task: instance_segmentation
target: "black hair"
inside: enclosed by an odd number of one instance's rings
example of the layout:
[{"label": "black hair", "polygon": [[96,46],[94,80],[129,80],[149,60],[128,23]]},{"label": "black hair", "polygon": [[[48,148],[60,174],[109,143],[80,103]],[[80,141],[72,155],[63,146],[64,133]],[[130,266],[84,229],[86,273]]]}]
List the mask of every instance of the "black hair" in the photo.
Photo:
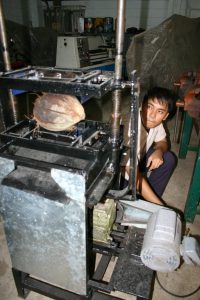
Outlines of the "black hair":
[{"label": "black hair", "polygon": [[158,102],[164,104],[162,103],[166,103],[168,107],[168,112],[169,114],[168,119],[171,119],[174,115],[176,111],[176,100],[178,99],[177,95],[170,90],[166,88],[160,87],[154,87],[148,91],[145,95],[142,102],[142,105],[146,104],[149,99],[153,99],[157,98]]}]

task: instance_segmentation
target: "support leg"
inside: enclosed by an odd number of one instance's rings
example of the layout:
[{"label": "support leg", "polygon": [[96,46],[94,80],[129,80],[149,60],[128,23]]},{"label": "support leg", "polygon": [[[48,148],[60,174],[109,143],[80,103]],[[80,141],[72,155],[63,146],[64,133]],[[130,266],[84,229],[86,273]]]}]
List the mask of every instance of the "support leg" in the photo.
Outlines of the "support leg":
[{"label": "support leg", "polygon": [[193,123],[192,119],[188,114],[186,111],[184,114],[184,120],[182,134],[180,145],[179,154],[179,158],[185,158],[187,154],[189,144],[190,140],[191,133],[192,131]]},{"label": "support leg", "polygon": [[177,132],[178,124],[179,116],[180,108],[178,105],[175,119],[174,131],[173,136],[173,140],[172,138],[173,142],[177,142]]},{"label": "support leg", "polygon": [[30,291],[26,289],[25,289],[23,285],[25,277],[29,274],[27,274],[22,272],[15,269],[12,269],[14,279],[18,294],[19,297],[25,299],[28,295]]},{"label": "support leg", "polygon": [[200,186],[199,182],[200,174],[200,148],[197,153],[197,155],[196,159],[192,176],[192,178],[188,194],[185,207],[184,214],[186,222],[193,222],[196,214],[200,214],[200,209],[198,209],[198,205],[200,200]]}]

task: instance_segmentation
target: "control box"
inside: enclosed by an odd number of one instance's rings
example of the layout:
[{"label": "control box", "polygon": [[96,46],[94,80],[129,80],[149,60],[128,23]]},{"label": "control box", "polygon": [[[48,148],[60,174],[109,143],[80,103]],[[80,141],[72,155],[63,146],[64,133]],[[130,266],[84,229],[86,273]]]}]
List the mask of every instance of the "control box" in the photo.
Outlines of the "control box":
[{"label": "control box", "polygon": [[56,63],[56,67],[61,68],[81,68],[90,65],[89,50],[88,45],[88,41],[87,37],[73,36],[59,36],[57,39],[57,44]]}]

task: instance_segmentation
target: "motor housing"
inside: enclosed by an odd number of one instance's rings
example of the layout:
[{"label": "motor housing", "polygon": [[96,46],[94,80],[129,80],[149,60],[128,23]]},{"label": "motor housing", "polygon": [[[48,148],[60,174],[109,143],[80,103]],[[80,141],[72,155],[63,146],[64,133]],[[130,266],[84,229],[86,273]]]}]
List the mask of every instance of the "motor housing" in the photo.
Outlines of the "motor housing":
[{"label": "motor housing", "polygon": [[176,212],[170,209],[163,207],[151,215],[148,221],[143,244],[141,252],[141,259],[144,264],[150,268],[156,271],[163,272],[169,272],[175,270],[179,266],[180,262],[180,255],[181,233],[182,227],[180,217]]}]

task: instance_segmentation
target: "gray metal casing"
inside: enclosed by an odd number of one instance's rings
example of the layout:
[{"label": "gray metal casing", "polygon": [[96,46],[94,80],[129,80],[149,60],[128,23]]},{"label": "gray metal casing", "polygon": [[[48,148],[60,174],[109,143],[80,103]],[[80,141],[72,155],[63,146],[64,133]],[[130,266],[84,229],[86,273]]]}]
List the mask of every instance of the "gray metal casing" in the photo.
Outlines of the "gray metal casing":
[{"label": "gray metal casing", "polygon": [[[5,231],[13,268],[24,272],[43,280],[66,289],[77,294],[87,295],[87,270],[86,219],[87,215],[86,211],[85,186],[86,180],[84,174],[74,173],[65,170],[51,169],[51,175],[46,172],[23,167],[15,170],[14,161],[3,158],[0,158],[0,178],[1,182],[0,189],[1,197],[0,199],[1,211],[3,215]],[[50,189],[52,189],[52,195],[56,194],[61,196],[55,199],[51,199],[45,195],[37,193],[37,190],[28,191],[29,186],[33,186],[37,187],[38,183],[51,194]],[[17,180],[17,184],[11,184]],[[18,185],[20,188],[15,187]]]}]

